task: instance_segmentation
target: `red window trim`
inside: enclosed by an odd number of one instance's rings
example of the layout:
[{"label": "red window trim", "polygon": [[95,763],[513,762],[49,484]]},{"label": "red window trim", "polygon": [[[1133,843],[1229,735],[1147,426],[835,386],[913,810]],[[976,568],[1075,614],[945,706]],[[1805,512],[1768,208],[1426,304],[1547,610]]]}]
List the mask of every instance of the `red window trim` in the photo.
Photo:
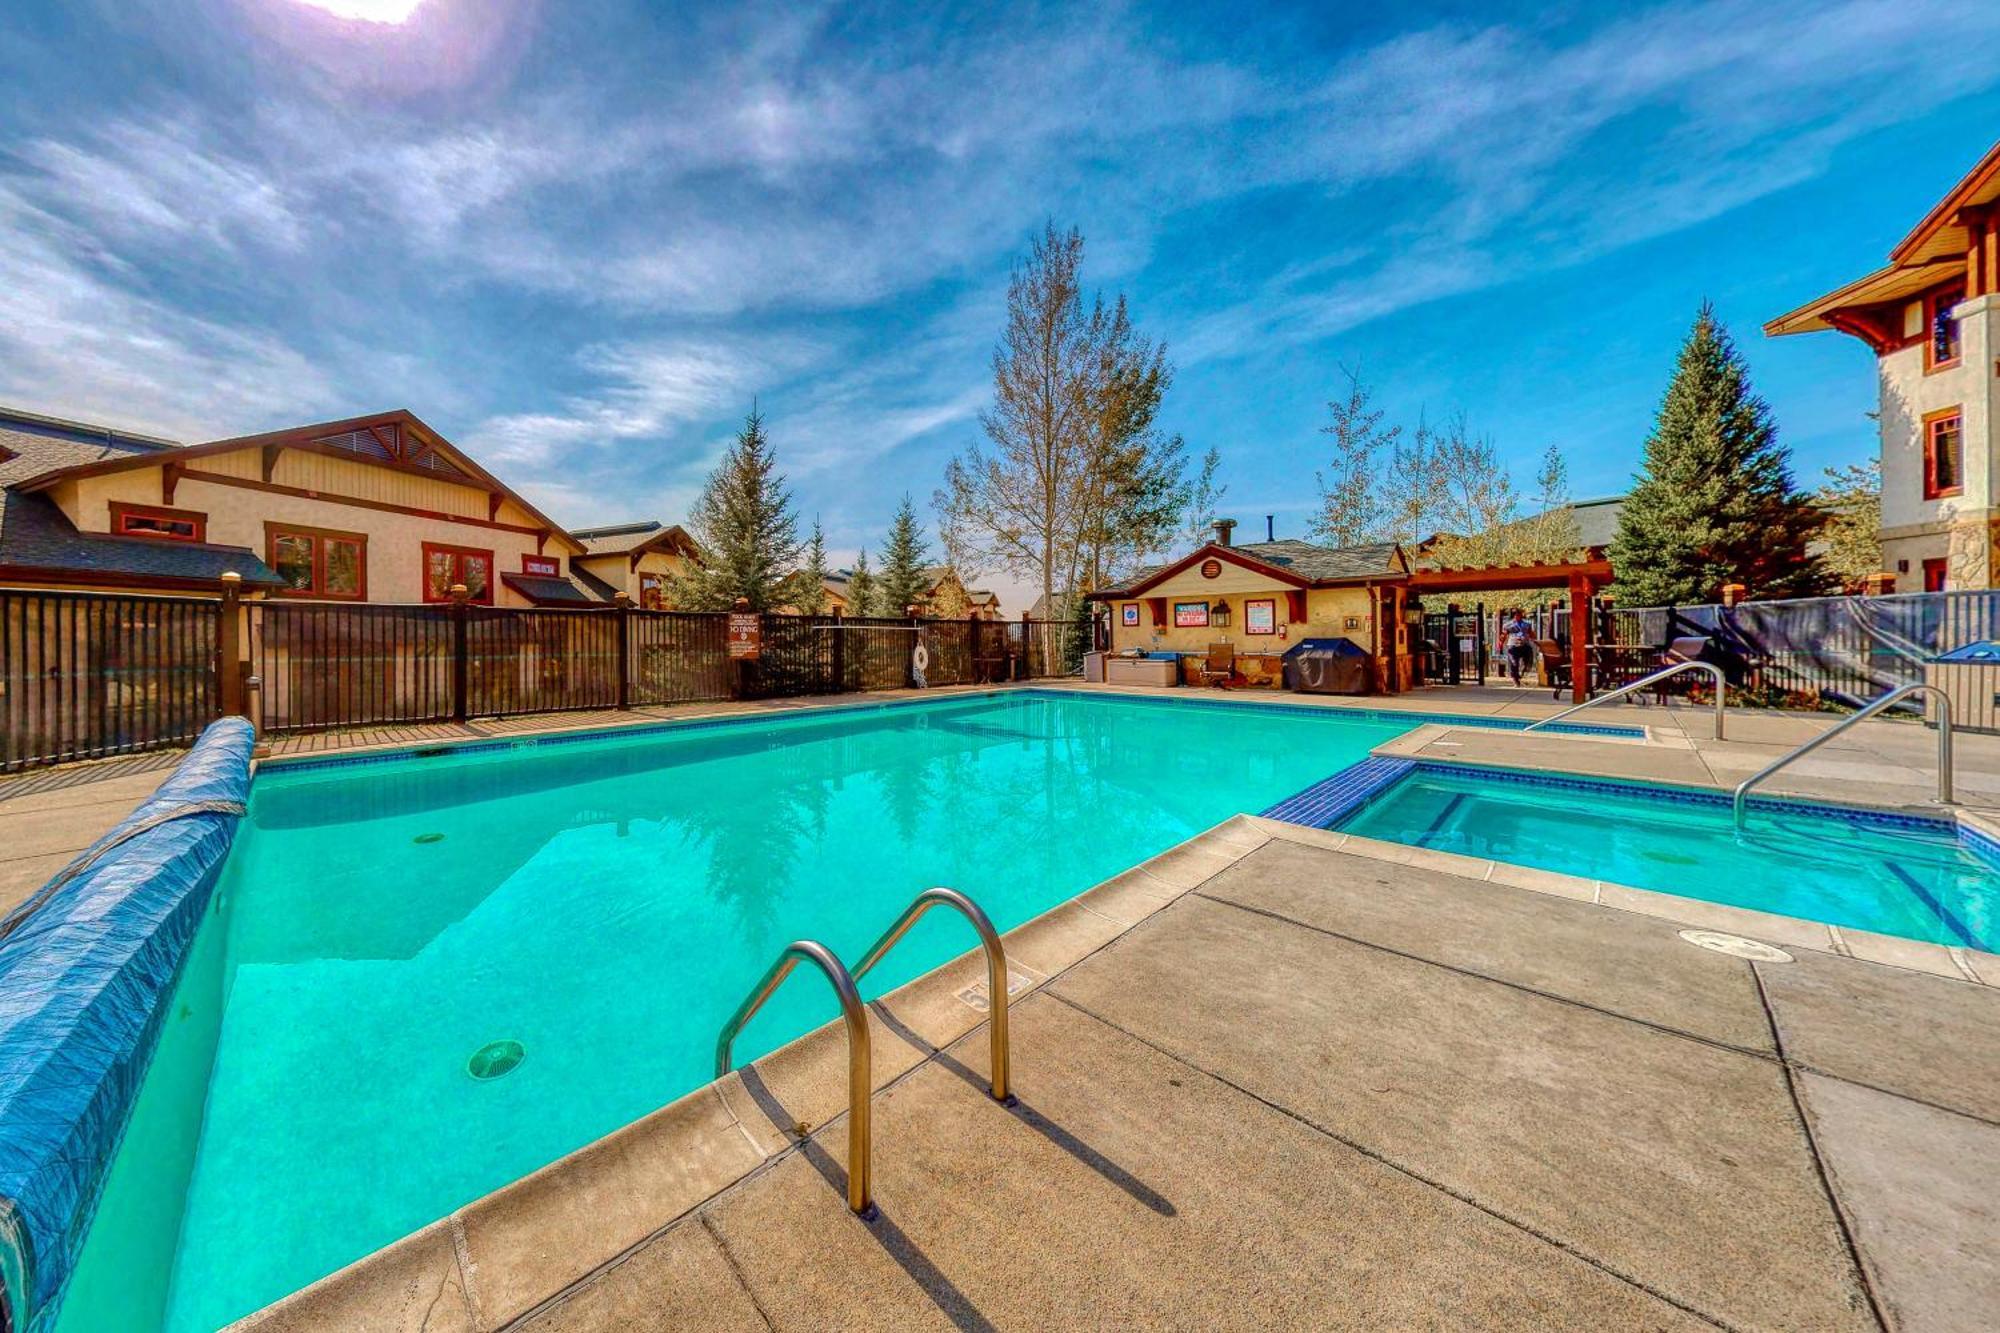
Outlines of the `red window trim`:
[{"label": "red window trim", "polygon": [[[278,587],[271,590],[274,596],[319,600],[365,601],[367,596],[367,534],[266,520],[264,525],[266,538],[266,563],[275,571],[277,567],[276,545],[281,536],[304,537],[313,543],[313,579],[311,588]],[[327,591],[326,568],[326,547],[329,540],[351,543],[358,548],[357,587],[351,594]]]},{"label": "red window trim", "polygon": [[[206,542],[207,516],[205,512],[111,501],[109,505],[112,535],[201,544]],[[194,530],[193,535],[187,536],[151,531],[127,531],[125,524],[129,518],[150,518],[176,522],[192,523]]]},{"label": "red window trim", "polygon": [[1940,309],[1959,304],[1966,300],[1965,288],[1954,285],[1929,294],[1923,298],[1923,325],[1921,336],[1924,348],[1925,375],[1948,370],[1962,366],[1964,350],[1963,329],[1959,333],[1959,354],[1948,360],[1934,361],[1936,319]]},{"label": "red window trim", "polygon": [[[521,573],[542,577],[560,577],[560,560],[556,557],[523,553]],[[539,565],[545,568],[535,568]]]},{"label": "red window trim", "polygon": [[1922,566],[1923,591],[1945,591],[1948,580],[1948,557],[1924,558]]},{"label": "red window trim", "polygon": [[[1965,461],[1962,406],[1956,405],[1925,414],[1921,419],[1923,476],[1923,499],[1930,500],[1955,497],[1963,494]],[[1935,446],[1937,427],[1950,419],[1958,422],[1958,457],[1956,461],[1957,484],[1948,488],[1935,488]]]},{"label": "red window trim", "polygon": [[464,582],[462,560],[468,556],[485,558],[488,575],[484,595],[468,597],[470,603],[482,605],[493,605],[498,574],[492,549],[467,547],[440,543],[423,542],[420,575],[423,600],[428,603],[449,603],[449,595],[432,595],[429,578],[430,557],[435,553],[448,553],[456,559],[454,582]]}]

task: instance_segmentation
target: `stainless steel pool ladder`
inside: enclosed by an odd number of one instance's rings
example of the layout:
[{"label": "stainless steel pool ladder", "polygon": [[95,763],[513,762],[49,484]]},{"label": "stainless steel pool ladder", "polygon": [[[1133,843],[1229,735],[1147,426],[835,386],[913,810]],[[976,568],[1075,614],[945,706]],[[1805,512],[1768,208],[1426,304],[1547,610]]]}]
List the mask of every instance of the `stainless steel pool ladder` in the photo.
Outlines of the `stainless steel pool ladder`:
[{"label": "stainless steel pool ladder", "polygon": [[1712,676],[1715,687],[1714,720],[1714,739],[1724,739],[1726,677],[1721,669],[1713,663],[1683,660],[1611,692],[1584,700],[1558,713],[1534,722],[1523,728],[1524,733],[1561,720],[1590,707],[1617,699],[1649,687],[1679,673],[1690,670],[1704,671]]},{"label": "stainless steel pool ladder", "polygon": [[825,974],[839,1002],[848,1039],[849,1144],[846,1200],[851,1211],[864,1217],[872,1215],[872,1158],[870,1114],[872,1075],[870,1029],[855,981],[875,966],[932,906],[949,905],[966,916],[979,936],[987,960],[990,998],[991,1096],[1004,1103],[1008,1101],[1007,1083],[1009,1070],[1007,965],[999,937],[985,913],[968,896],[941,886],[918,895],[851,974],[832,951],[815,940],[796,940],[785,948],[718,1034],[715,1078],[723,1077],[731,1070],[733,1040],[801,961],[811,962]]},{"label": "stainless steel pool ladder", "polygon": [[1785,754],[1738,785],[1733,791],[1732,806],[1734,825],[1740,829],[1745,824],[1747,796],[1751,789],[1791,763],[1823,745],[1851,727],[1913,695],[1929,694],[1938,705],[1938,804],[1954,805],[1953,766],[1953,724],[1950,697],[1935,685],[1915,683],[1899,687],[1873,701],[1838,724]]}]

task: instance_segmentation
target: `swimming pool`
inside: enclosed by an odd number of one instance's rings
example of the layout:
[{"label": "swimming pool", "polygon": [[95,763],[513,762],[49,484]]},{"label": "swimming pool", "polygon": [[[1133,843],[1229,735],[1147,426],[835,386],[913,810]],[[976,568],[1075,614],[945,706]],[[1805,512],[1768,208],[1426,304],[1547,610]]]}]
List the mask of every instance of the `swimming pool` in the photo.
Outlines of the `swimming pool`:
[{"label": "swimming pool", "polygon": [[1743,831],[1735,829],[1727,795],[1640,784],[1374,759],[1363,773],[1379,784],[1371,791],[1349,789],[1359,806],[1326,822],[1351,834],[1502,861],[1784,915],[1944,944],[1989,950],[2000,947],[2000,878],[1947,819],[1817,806],[1803,802],[1754,799]]},{"label": "swimming pool", "polygon": [[[1260,810],[1422,720],[1311,708],[1019,692],[913,703],[822,708],[785,716],[263,769],[72,1280],[60,1330],[209,1329],[253,1310],[708,1082],[717,1029],[783,943],[810,935],[852,960],[922,887],[945,883],[971,894],[1004,930],[1233,814]],[[822,985],[784,988],[738,1042],[739,1063],[764,1053],[833,1016]],[[878,995],[967,950],[963,923],[933,913],[863,988]],[[519,1065],[490,1074],[519,1043]]]}]

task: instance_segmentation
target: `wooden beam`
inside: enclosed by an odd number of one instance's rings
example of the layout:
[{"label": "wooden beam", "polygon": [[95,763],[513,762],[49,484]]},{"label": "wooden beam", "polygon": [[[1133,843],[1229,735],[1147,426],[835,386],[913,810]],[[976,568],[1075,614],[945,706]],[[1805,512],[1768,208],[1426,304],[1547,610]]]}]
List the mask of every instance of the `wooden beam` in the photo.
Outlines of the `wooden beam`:
[{"label": "wooden beam", "polygon": [[1586,575],[1579,573],[1571,576],[1569,583],[1572,690],[1572,701],[1581,702],[1590,697],[1588,644],[1591,630],[1590,623],[1589,601],[1592,591],[1592,584]]},{"label": "wooden beam", "polygon": [[283,445],[266,445],[261,448],[261,460],[262,480],[267,483],[272,483],[279,458],[283,451]]},{"label": "wooden beam", "polygon": [[174,504],[177,487],[186,470],[183,465],[176,462],[167,462],[162,468],[161,482],[162,504],[170,506]]},{"label": "wooden beam", "polygon": [[193,469],[177,464],[167,464],[167,468],[178,468],[182,477],[187,480],[322,501],[328,503],[412,516],[443,522],[534,536],[552,530],[533,526],[506,523],[358,497],[320,491]]},{"label": "wooden beam", "polygon": [[500,492],[488,492],[488,521],[495,521],[504,498]]},{"label": "wooden beam", "polygon": [[1295,623],[1304,623],[1308,618],[1306,590],[1298,589],[1286,589],[1288,619]]}]

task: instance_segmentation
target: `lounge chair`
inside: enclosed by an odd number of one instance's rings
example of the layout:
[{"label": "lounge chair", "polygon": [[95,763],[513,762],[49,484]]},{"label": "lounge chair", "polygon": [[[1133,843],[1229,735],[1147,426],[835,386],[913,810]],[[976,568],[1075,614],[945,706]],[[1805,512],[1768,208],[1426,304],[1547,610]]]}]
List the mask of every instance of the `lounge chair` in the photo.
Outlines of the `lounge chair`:
[{"label": "lounge chair", "polygon": [[1200,671],[1201,683],[1208,686],[1227,687],[1235,672],[1235,657],[1233,646],[1228,643],[1215,643],[1208,647],[1205,661]]}]

